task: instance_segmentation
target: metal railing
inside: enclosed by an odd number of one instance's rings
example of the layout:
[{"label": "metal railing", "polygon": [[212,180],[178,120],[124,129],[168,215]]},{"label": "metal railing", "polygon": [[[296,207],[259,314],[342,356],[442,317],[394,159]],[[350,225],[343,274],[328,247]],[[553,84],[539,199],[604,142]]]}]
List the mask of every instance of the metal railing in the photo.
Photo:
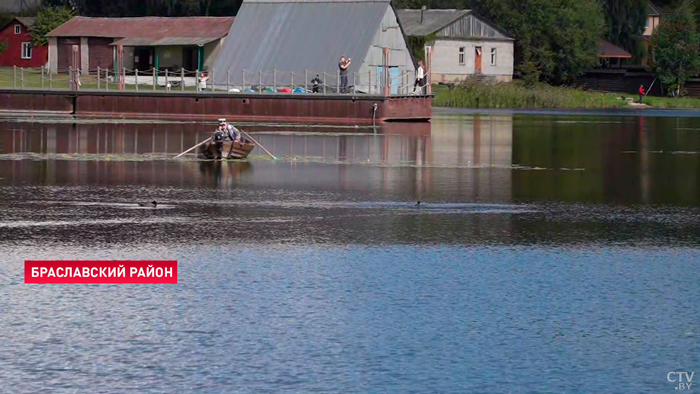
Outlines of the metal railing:
[{"label": "metal railing", "polygon": [[[225,79],[220,77],[215,70],[204,71],[196,70],[152,69],[146,70],[126,69],[118,76],[115,69],[98,67],[85,72],[70,68],[51,71],[44,67],[38,68],[0,68],[0,89],[109,91],[118,90],[138,91],[191,92],[270,94],[310,94],[333,95],[341,94],[364,95],[407,95],[414,94],[415,80],[412,73],[404,72],[392,76],[376,67],[363,73],[349,73],[345,82],[339,72],[331,73],[306,70],[302,73],[297,72],[274,70],[268,72],[243,70],[237,77],[226,71]],[[426,89],[422,86],[415,89],[415,93],[421,93]],[[213,84],[215,76],[219,83]],[[200,79],[202,73],[206,76]]]}]

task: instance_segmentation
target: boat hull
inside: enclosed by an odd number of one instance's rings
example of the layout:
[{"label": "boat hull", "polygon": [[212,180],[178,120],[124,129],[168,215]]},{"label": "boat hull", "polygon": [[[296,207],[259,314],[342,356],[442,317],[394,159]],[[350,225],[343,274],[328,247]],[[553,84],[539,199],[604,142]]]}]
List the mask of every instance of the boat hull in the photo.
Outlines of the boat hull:
[{"label": "boat hull", "polygon": [[247,158],[251,151],[254,149],[255,145],[246,140],[245,142],[231,141],[226,141],[218,145],[212,142],[208,142],[200,147],[198,157],[201,159],[211,159],[215,160],[228,159],[243,159]]}]

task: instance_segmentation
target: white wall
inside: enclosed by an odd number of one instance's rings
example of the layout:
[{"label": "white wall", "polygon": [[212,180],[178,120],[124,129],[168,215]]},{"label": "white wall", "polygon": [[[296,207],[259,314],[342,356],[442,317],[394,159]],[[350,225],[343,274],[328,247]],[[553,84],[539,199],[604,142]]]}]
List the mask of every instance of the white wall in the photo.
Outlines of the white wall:
[{"label": "white wall", "polygon": [[[358,90],[368,91],[368,81],[371,70],[372,80],[372,85],[376,84],[376,77],[377,67],[382,65],[383,51],[384,46],[390,48],[389,61],[391,66],[399,67],[401,73],[410,72],[408,80],[411,85],[413,80],[415,71],[415,67],[413,63],[403,35],[399,26],[396,15],[391,7],[387,5],[386,11],[379,28],[364,60],[355,81],[356,86]],[[348,74],[348,84],[353,85],[353,76]]]},{"label": "white wall", "polygon": [[[513,50],[513,41],[503,41],[455,39],[437,39],[433,46],[431,77],[433,83],[462,80],[475,73],[475,48],[479,46],[482,48],[482,75],[489,76],[499,81],[507,82],[512,80],[514,59]],[[464,65],[460,65],[459,60],[459,47],[465,47]],[[491,64],[491,48],[496,48],[496,65]]]},{"label": "white wall", "polygon": [[52,73],[56,73],[58,68],[58,56],[57,41],[57,37],[48,37],[48,61],[49,67]]},{"label": "white wall", "polygon": [[87,37],[81,37],[80,40],[81,72],[85,75],[89,75],[90,70],[89,67],[89,46]]}]

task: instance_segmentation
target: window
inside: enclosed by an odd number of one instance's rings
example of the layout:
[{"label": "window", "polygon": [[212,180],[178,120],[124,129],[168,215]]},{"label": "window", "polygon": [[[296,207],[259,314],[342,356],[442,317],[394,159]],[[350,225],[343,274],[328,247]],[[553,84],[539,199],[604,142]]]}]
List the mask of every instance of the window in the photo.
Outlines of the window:
[{"label": "window", "polygon": [[490,62],[491,66],[496,66],[497,62],[497,48],[491,48],[491,50],[490,57],[491,55]]},{"label": "window", "polygon": [[646,22],[645,23],[645,29],[648,29],[649,27],[649,19],[651,18],[647,18]]},{"label": "window", "polygon": [[459,65],[464,65],[465,63],[465,49],[464,47],[460,47],[459,50],[459,55],[458,57]]},{"label": "window", "polygon": [[20,24],[16,24],[14,27],[14,34],[21,34],[21,26]]},{"label": "window", "polygon": [[22,45],[22,54],[21,58],[24,59],[31,59],[32,55],[32,50],[31,43],[29,42],[23,42]]}]

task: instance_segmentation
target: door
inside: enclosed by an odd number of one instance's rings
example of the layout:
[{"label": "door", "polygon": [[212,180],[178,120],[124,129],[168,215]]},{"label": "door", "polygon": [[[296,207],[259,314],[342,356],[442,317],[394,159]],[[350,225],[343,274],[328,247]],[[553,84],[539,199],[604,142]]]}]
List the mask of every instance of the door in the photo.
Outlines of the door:
[{"label": "door", "polygon": [[[58,72],[68,72],[69,67],[71,66],[72,48],[73,45],[78,45],[79,51],[80,51],[80,38],[60,38],[57,40],[58,60]],[[77,64],[78,68],[81,66]]]},{"label": "door", "polygon": [[89,66],[90,70],[96,70],[99,66],[102,70],[106,68],[113,69],[113,46],[111,46],[112,40],[111,38],[99,38],[91,37],[88,38],[89,52]]},{"label": "door", "polygon": [[148,71],[152,69],[152,53],[150,48],[136,48],[134,52],[134,62],[135,68],[141,71]]},{"label": "door", "polygon": [[475,48],[475,72],[476,74],[480,74],[482,70],[482,47],[478,46],[476,47]]}]

